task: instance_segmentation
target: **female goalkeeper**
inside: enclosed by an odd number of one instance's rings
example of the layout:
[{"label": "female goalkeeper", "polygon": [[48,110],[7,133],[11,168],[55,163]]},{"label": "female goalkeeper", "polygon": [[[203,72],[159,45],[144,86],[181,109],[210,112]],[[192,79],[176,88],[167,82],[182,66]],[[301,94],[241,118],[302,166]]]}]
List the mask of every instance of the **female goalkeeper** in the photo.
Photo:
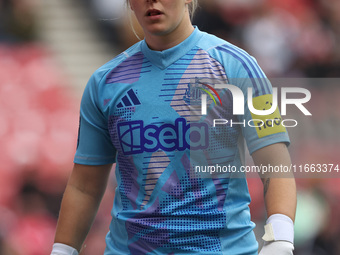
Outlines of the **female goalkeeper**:
[{"label": "female goalkeeper", "polygon": [[[274,166],[291,164],[287,148],[289,140],[286,130],[279,121],[268,123],[266,116],[254,115],[248,108],[246,92],[251,91],[253,104],[262,110],[272,102],[272,87],[254,59],[241,49],[219,38],[201,31],[190,22],[197,4],[195,0],[129,0],[129,5],[144,31],[145,39],[134,45],[97,70],[90,79],[84,92],[81,104],[79,138],[74,167],[63,197],[52,255],[78,254],[95,216],[107,183],[112,164],[116,163],[115,173],[118,185],[115,194],[110,229],[106,237],[105,255],[122,254],[203,254],[253,255],[258,254],[258,245],[253,232],[254,225],[251,221],[249,209],[250,198],[244,172],[216,171],[226,166],[241,170],[244,151],[242,146],[244,140],[256,165]],[[296,189],[294,178],[273,178],[261,175],[264,185],[265,201],[268,218],[265,228],[264,243],[259,255],[284,255],[293,253],[293,224],[296,207]],[[269,118],[279,120],[281,115],[274,109]],[[224,125],[216,125],[217,120],[224,120]]]}]

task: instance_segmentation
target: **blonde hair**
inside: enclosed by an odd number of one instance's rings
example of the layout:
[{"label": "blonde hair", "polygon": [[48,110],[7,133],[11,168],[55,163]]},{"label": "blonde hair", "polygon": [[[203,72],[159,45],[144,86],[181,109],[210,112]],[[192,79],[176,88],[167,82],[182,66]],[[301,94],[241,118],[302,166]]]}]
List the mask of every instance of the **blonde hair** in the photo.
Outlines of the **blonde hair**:
[{"label": "blonde hair", "polygon": [[189,12],[191,20],[193,19],[195,12],[197,9],[199,5],[198,4],[198,0],[191,0],[193,1],[189,4],[188,9],[189,7]]}]

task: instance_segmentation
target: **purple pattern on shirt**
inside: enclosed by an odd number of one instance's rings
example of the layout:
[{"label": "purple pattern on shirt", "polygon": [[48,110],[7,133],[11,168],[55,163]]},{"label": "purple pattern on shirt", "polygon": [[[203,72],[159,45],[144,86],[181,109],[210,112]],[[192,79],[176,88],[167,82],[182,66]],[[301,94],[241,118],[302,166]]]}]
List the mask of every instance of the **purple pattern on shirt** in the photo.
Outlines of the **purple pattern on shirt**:
[{"label": "purple pattern on shirt", "polygon": [[106,79],[106,84],[113,83],[124,83],[128,84],[133,83],[138,81],[141,75],[142,66],[143,66],[144,55],[140,52],[139,52],[124,61],[110,72],[107,76]]},{"label": "purple pattern on shirt", "polygon": [[193,176],[195,175],[192,168],[190,161],[190,160],[186,154],[184,154],[181,160],[182,163],[185,169],[190,181],[192,189],[191,192],[194,194],[196,206],[200,208],[203,208],[202,197],[201,189],[198,180],[197,176]]}]

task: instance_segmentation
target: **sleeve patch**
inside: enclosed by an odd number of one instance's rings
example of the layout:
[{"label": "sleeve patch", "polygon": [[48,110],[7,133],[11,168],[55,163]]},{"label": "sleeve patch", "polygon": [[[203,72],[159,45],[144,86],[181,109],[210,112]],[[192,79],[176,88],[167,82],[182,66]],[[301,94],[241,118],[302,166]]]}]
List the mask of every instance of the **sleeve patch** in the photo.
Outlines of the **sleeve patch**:
[{"label": "sleeve patch", "polygon": [[[254,127],[255,127],[259,138],[261,138],[270,135],[279,133],[286,132],[286,128],[282,125],[282,118],[281,116],[278,108],[277,107],[273,114],[267,115],[258,115],[251,113]],[[268,94],[264,95],[253,98],[253,105],[255,109],[260,110],[267,110],[271,108],[272,106],[272,94]]]}]

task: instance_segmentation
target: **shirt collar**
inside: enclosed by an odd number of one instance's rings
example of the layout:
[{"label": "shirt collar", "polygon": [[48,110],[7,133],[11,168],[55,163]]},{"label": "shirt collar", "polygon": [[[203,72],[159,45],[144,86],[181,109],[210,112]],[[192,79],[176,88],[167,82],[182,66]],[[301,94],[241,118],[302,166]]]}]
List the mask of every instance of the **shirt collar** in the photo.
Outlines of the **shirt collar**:
[{"label": "shirt collar", "polygon": [[143,53],[148,60],[153,64],[161,69],[165,69],[172,64],[178,60],[194,47],[202,36],[202,34],[196,26],[194,30],[191,34],[191,35],[179,44],[173,47],[163,51],[159,51],[151,50],[148,46],[145,40],[145,38],[142,42],[141,48]]}]

